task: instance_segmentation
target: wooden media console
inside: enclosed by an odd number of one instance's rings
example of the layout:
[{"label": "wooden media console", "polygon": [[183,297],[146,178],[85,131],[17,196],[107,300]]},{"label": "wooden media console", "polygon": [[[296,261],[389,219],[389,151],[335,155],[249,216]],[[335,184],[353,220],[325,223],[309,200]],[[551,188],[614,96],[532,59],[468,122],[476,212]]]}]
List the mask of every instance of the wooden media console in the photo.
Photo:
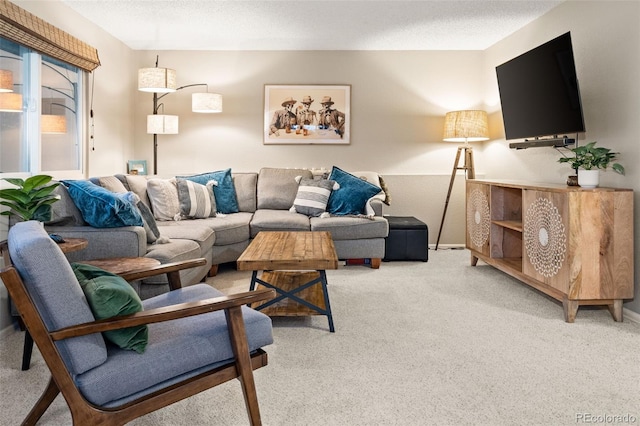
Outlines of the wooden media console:
[{"label": "wooden media console", "polygon": [[629,189],[602,188],[586,189],[561,185],[524,183],[511,181],[490,181],[473,179],[466,182],[466,246],[471,252],[471,262],[474,266],[479,259],[562,302],[566,322],[574,322],[579,305],[607,305],[615,321],[622,321],[622,300],[634,298],[633,191]]}]

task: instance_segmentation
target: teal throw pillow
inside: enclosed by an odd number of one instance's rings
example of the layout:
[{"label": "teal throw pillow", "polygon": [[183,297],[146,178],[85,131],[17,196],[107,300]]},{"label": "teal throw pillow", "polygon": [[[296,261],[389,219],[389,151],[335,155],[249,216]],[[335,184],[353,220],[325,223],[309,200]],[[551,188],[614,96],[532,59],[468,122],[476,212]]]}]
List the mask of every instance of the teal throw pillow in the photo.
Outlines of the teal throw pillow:
[{"label": "teal throw pillow", "polygon": [[85,222],[94,227],[101,228],[108,228],[126,226],[143,226],[143,220],[136,206],[123,194],[116,194],[87,180],[62,180],[63,184],[67,187],[69,195],[80,212]]},{"label": "teal throw pillow", "polygon": [[334,165],[328,179],[338,183],[339,189],[333,191],[328,201],[327,210],[330,214],[339,215],[353,215],[366,214],[366,202],[372,197],[380,192],[382,189],[335,166]]},{"label": "teal throw pillow", "polygon": [[[121,277],[96,267],[80,263],[71,263],[72,268],[80,284],[94,316],[97,320],[141,312],[143,309],[141,300],[133,288]],[[112,330],[102,333],[105,339],[123,349],[133,350],[139,353],[143,353],[148,343],[148,327],[145,325]]]},{"label": "teal throw pillow", "polygon": [[234,213],[239,212],[239,208],[235,189],[231,173],[231,168],[219,171],[211,172],[188,176],[179,176],[175,177],[185,179],[204,185],[213,180],[218,183],[213,185],[213,189],[217,210],[219,213]]}]

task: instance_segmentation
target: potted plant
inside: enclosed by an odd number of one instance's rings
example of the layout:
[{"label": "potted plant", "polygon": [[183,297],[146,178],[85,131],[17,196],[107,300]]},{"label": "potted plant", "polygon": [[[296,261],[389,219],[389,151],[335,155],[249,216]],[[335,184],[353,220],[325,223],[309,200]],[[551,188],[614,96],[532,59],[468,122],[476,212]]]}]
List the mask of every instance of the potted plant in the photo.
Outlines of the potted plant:
[{"label": "potted plant", "polygon": [[607,169],[610,165],[613,170],[618,173],[624,175],[625,171],[621,164],[612,162],[619,153],[611,152],[611,149],[602,147],[596,147],[596,142],[592,142],[585,145],[574,148],[570,150],[576,155],[573,157],[563,157],[558,160],[561,163],[569,163],[572,168],[577,171],[578,177],[578,183],[581,187],[588,188],[594,188],[598,186],[599,180],[599,171]]},{"label": "potted plant", "polygon": [[2,211],[0,214],[5,215],[17,215],[22,221],[34,220],[45,222],[51,220],[51,205],[61,198],[59,195],[54,195],[53,190],[61,184],[57,182],[49,184],[53,177],[46,175],[35,175],[24,180],[20,178],[4,178],[2,179],[16,186],[16,188],[8,188],[0,190],[0,204],[9,207],[9,210]]}]

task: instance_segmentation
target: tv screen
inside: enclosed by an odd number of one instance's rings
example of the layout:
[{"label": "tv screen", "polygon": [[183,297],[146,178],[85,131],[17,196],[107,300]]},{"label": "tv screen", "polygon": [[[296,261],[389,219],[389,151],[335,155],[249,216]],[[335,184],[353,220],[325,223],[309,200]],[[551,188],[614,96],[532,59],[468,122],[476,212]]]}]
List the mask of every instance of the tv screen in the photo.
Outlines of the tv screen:
[{"label": "tv screen", "polygon": [[550,136],[554,137],[585,131],[579,91],[570,33],[568,32],[496,67],[497,77],[506,139],[536,138]]}]

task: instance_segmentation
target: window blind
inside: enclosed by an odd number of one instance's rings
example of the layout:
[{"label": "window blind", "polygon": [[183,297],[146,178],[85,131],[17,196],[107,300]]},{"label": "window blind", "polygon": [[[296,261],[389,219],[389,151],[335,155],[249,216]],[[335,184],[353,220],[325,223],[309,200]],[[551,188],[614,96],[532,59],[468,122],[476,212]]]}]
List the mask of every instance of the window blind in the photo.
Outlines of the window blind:
[{"label": "window blind", "polygon": [[73,65],[90,72],[100,65],[97,49],[87,44],[21,8],[7,0],[0,0],[0,36],[30,48],[51,57]]}]

